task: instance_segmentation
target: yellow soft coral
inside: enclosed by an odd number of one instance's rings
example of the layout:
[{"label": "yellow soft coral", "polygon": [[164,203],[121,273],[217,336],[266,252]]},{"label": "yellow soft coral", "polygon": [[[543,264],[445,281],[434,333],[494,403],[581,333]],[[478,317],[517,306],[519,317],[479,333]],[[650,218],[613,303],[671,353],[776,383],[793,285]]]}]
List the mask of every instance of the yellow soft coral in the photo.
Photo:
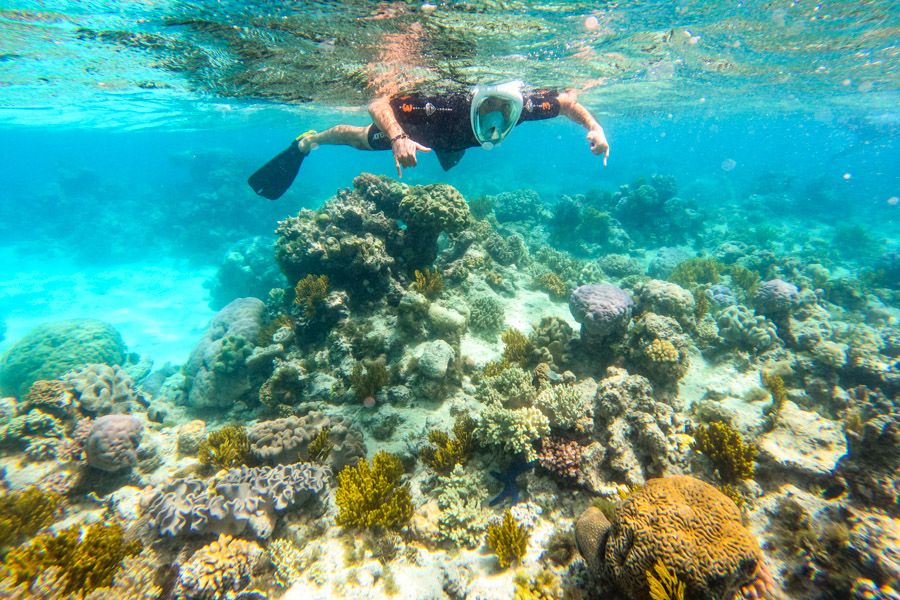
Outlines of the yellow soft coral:
[{"label": "yellow soft coral", "polygon": [[487,545],[496,555],[501,568],[505,569],[512,564],[520,562],[525,556],[530,535],[525,527],[517,523],[507,508],[501,521],[488,526],[487,535]]},{"label": "yellow soft coral", "polygon": [[250,448],[249,438],[244,428],[238,425],[228,425],[208,435],[207,439],[201,442],[198,451],[198,458],[201,464],[212,466],[216,468],[231,468],[245,463],[249,456]]},{"label": "yellow soft coral", "polygon": [[534,347],[533,343],[525,334],[514,328],[509,328],[501,334],[501,339],[504,345],[504,349],[502,357],[504,361],[513,364],[517,364],[523,367],[527,365]]},{"label": "yellow soft coral", "polygon": [[646,355],[651,361],[658,362],[670,362],[668,363],[678,362],[679,358],[679,353],[676,347],[668,340],[664,340],[656,338],[646,347],[644,351]]},{"label": "yellow soft coral", "polygon": [[420,453],[421,460],[438,473],[445,474],[450,473],[457,464],[465,464],[472,452],[474,443],[472,433],[474,422],[469,416],[458,416],[454,424],[452,438],[448,433],[440,430],[431,430],[427,436],[431,445],[423,447]]},{"label": "yellow soft coral", "polygon": [[30,487],[20,491],[16,491],[0,497],[0,550],[5,547],[20,543],[23,539],[32,535],[53,522],[60,510],[63,498],[58,494],[41,490],[35,487]]},{"label": "yellow soft coral", "polygon": [[142,547],[139,541],[126,541],[123,529],[117,524],[108,525],[100,523],[89,526],[82,539],[81,528],[76,525],[54,534],[42,534],[32,540],[28,545],[15,548],[7,554],[4,566],[7,573],[18,583],[33,584],[43,572],[54,568],[59,569],[58,578],[60,587],[67,593],[86,594],[97,588],[110,586],[115,572],[124,558],[139,554]]},{"label": "yellow soft coral", "polygon": [[552,298],[559,299],[563,299],[568,298],[570,291],[564,280],[554,273],[548,271],[536,278],[535,283],[540,289],[548,293]]},{"label": "yellow soft coral", "polygon": [[444,286],[444,281],[443,276],[440,271],[433,270],[426,268],[422,270],[415,270],[414,274],[415,278],[415,289],[429,299],[433,299],[439,296]]},{"label": "yellow soft coral", "polygon": [[604,580],[620,589],[624,596],[631,598],[652,597],[648,572],[660,578],[655,566],[661,562],[685,587],[685,597],[731,598],[745,589],[770,590],[770,583],[757,540],[742,524],[740,511],[734,503],[711,485],[689,476],[673,476],[648,480],[645,486],[635,491],[617,507],[613,522],[609,522],[600,510],[591,507],[579,518],[576,528],[579,549],[590,567]]},{"label": "yellow soft coral", "polygon": [[707,456],[716,468],[723,482],[733,484],[753,476],[757,451],[756,446],[744,442],[740,434],[733,426],[718,421],[710,424],[698,426],[694,434],[695,441],[694,446],[695,450]]},{"label": "yellow soft coral", "polygon": [[412,516],[413,510],[409,483],[400,483],[404,471],[400,459],[396,456],[383,451],[374,455],[371,466],[366,460],[361,460],[354,466],[347,465],[338,475],[338,486],[334,496],[339,512],[336,520],[339,525],[366,528],[400,529],[407,524]]},{"label": "yellow soft coral", "polygon": [[315,316],[317,307],[327,296],[329,289],[329,280],[327,275],[320,275],[318,276],[310,274],[299,280],[295,287],[295,304],[303,307],[305,315],[310,318]]}]

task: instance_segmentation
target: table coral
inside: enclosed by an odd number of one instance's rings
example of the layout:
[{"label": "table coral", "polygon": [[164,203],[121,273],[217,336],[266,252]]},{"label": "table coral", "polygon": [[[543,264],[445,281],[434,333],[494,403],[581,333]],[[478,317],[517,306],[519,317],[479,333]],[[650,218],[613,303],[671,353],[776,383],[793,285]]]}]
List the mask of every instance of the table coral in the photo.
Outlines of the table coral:
[{"label": "table coral", "polygon": [[675,476],[650,480],[619,505],[611,523],[598,508],[591,507],[581,515],[576,524],[576,535],[579,551],[602,584],[617,588],[629,598],[650,598],[649,572],[653,574],[656,563],[662,563],[685,587],[685,597],[689,599],[731,598],[739,593],[749,599],[763,596],[773,590],[773,582],[765,566],[758,542],[742,524],[740,511],[734,503],[709,484],[688,476]]},{"label": "table coral", "polygon": [[218,539],[197,550],[180,569],[176,586],[176,594],[185,600],[215,600],[221,598],[228,598],[248,587],[252,581],[253,573],[263,554],[263,549],[254,542],[234,538],[228,535],[221,534]]}]

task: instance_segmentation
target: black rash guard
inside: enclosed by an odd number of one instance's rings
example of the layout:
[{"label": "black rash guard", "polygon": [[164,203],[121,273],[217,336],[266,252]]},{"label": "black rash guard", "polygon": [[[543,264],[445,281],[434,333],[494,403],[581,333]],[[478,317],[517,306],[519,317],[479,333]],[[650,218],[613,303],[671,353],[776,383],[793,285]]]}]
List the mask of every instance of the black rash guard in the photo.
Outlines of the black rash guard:
[{"label": "black rash guard", "polygon": [[[470,114],[472,94],[467,92],[428,96],[421,94],[405,94],[392,97],[389,101],[395,117],[405,132],[413,141],[433,149],[445,171],[457,164],[467,148],[480,146],[472,131]],[[523,93],[523,109],[516,125],[529,121],[546,119],[558,116],[560,111],[558,92],[550,90],[536,90]],[[390,139],[372,123],[368,133],[368,143],[373,150],[387,150],[391,148]]]}]

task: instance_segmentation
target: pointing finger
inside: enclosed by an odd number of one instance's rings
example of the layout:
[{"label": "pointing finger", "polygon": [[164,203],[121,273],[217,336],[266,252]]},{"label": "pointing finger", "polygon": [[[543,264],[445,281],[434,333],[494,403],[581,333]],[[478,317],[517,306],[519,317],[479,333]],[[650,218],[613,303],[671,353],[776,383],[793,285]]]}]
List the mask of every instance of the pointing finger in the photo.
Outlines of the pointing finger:
[{"label": "pointing finger", "polygon": [[432,150],[431,148],[427,147],[424,146],[418,143],[415,143],[417,150],[425,152],[431,152]]},{"label": "pointing finger", "polygon": [[399,159],[395,159],[395,165],[397,170],[398,176],[398,178],[402,178],[402,169],[400,164]]}]

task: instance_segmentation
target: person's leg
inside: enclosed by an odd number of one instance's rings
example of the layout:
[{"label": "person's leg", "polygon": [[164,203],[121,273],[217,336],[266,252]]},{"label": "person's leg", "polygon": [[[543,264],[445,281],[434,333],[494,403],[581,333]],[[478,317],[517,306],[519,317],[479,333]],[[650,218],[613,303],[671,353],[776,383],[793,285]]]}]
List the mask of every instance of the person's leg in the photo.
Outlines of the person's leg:
[{"label": "person's leg", "polygon": [[301,139],[299,143],[299,149],[306,154],[314,145],[344,145],[363,150],[373,150],[368,141],[369,126],[360,127],[347,125],[337,125],[322,132],[306,136]]}]

